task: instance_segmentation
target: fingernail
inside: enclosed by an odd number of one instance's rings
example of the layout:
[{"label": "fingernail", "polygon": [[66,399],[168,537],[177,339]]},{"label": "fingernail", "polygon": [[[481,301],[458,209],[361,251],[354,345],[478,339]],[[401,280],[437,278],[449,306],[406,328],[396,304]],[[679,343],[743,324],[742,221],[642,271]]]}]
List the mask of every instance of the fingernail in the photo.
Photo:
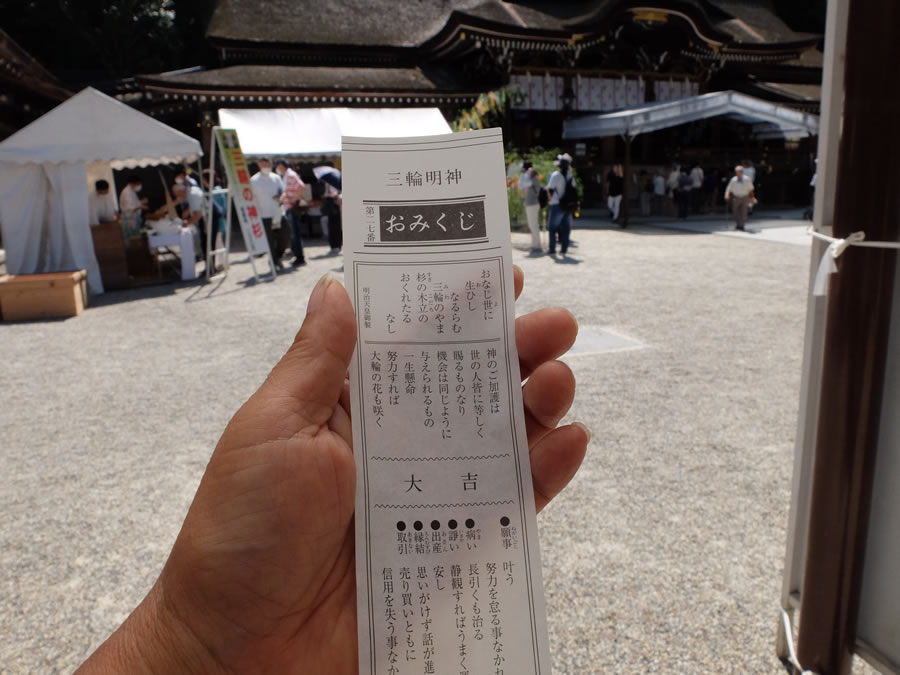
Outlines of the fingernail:
[{"label": "fingernail", "polygon": [[329,284],[332,279],[330,273],[327,273],[319,279],[311,294],[307,306],[307,315],[317,310],[321,304],[325,296]]},{"label": "fingernail", "polygon": [[578,427],[582,429],[585,433],[587,437],[589,443],[592,437],[592,433],[590,429],[584,424],[580,422],[574,422],[573,425]]}]

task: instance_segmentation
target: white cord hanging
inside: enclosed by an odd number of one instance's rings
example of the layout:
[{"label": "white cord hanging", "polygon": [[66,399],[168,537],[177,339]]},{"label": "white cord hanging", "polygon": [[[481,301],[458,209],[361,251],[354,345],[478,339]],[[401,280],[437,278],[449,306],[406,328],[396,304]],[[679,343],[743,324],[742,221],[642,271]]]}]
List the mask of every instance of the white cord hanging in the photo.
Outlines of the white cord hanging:
[{"label": "white cord hanging", "polygon": [[807,670],[803,668],[798,659],[793,639],[792,627],[790,618],[785,610],[781,607],[782,627],[789,652],[788,660],[794,668],[794,672],[800,675],[814,675],[813,671]]},{"label": "white cord hanging", "polygon": [[819,233],[811,227],[806,230],[811,237],[830,243],[823,255],[818,268],[813,289],[813,296],[823,296],[827,294],[829,276],[838,271],[836,261],[849,246],[860,246],[864,247],[900,250],[900,242],[885,242],[865,241],[865,233],[861,231],[853,232],[845,238],[838,239]]}]

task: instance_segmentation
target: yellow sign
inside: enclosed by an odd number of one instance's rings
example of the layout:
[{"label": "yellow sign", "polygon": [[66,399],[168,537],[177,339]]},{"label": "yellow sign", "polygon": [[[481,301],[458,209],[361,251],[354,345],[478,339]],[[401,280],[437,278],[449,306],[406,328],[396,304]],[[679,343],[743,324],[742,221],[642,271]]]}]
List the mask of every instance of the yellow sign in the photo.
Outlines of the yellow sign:
[{"label": "yellow sign", "polygon": [[634,21],[650,23],[667,23],[668,17],[665,13],[657,11],[639,10],[633,10],[633,17]]}]

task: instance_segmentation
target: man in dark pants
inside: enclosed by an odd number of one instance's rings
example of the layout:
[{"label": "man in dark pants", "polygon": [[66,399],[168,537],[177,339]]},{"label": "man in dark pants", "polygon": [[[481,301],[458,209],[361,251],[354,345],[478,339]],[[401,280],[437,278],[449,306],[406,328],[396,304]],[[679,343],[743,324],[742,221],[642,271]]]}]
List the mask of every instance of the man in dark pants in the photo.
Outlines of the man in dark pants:
[{"label": "man in dark pants", "polygon": [[302,202],[302,192],[305,185],[300,177],[288,164],[286,160],[280,158],[276,163],[275,171],[281,178],[284,185],[284,191],[282,195],[282,202],[285,212],[285,216],[290,228],[290,236],[291,248],[295,256],[293,266],[298,267],[306,264],[304,256],[300,228],[300,223],[295,210]]},{"label": "man in dark pants", "polygon": [[279,175],[273,172],[271,159],[263,158],[258,161],[259,171],[250,178],[256,202],[267,237],[272,259],[276,268],[281,269],[280,258],[284,251],[284,243],[280,239],[280,231],[273,231],[277,219],[277,223],[280,229],[281,207],[281,196],[284,191],[283,183]]},{"label": "man in dark pants", "polygon": [[331,254],[336,255],[341,252],[342,244],[341,198],[340,192],[333,186],[325,181],[325,190],[323,194],[321,210],[322,214],[328,218],[328,236]]}]

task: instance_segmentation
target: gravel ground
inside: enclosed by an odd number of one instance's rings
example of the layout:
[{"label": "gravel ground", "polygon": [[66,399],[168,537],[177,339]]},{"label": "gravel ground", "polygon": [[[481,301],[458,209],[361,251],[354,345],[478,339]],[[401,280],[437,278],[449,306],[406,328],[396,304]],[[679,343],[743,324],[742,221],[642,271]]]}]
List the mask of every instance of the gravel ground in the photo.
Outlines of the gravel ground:
[{"label": "gravel ground", "polygon": [[[570,488],[540,516],[551,644],[555,673],[784,672],[774,651],[799,386],[809,248],[719,235],[678,232],[643,225],[624,231],[583,220],[567,260],[527,256],[528,236],[514,233],[515,259],[527,275],[519,312],[554,303],[569,306],[585,329],[609,329],[642,345],[635,349],[569,356],[580,385],[571,419],[584,421],[595,433],[585,464]],[[67,320],[0,325],[0,503],[2,507],[0,627],[0,672],[69,672],[114,629],[151,586],[174,539],[213,446],[231,414],[256,387],[292,339],[315,280],[341,264],[321,245],[309,247],[310,265],[270,283],[248,284],[249,264],[236,264],[222,285],[176,284],[107,294],[80,317]]]}]

